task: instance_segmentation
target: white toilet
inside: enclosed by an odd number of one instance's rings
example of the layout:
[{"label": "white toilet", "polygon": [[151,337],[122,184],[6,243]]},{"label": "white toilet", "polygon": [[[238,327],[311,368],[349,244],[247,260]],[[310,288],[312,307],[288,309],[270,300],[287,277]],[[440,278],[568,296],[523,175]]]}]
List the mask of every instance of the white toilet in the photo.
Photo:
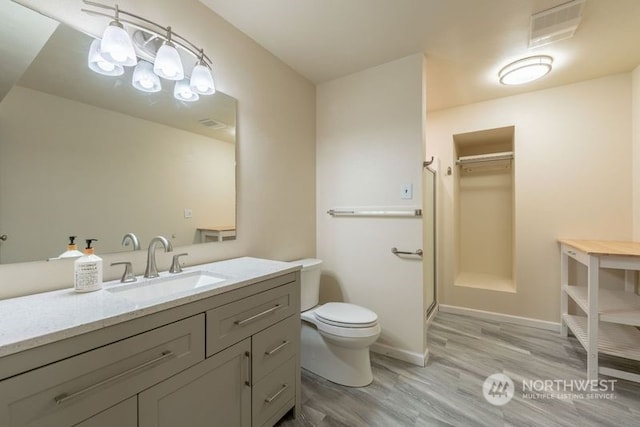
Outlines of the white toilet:
[{"label": "white toilet", "polygon": [[352,304],[334,302],[318,305],[320,277],[322,261],[317,259],[305,259],[291,262],[303,266],[301,274],[301,316],[302,320],[301,337],[301,366],[306,369],[335,383],[353,387],[367,386],[373,379],[370,362],[369,348],[379,337],[381,331],[376,314],[371,310]]}]

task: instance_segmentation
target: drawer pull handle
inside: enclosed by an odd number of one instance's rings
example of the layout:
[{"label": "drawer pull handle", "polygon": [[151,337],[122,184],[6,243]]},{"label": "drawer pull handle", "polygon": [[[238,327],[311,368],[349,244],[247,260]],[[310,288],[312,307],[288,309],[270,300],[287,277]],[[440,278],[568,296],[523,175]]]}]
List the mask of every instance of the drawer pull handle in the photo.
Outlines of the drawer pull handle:
[{"label": "drawer pull handle", "polygon": [[269,351],[266,351],[265,354],[267,356],[271,356],[276,353],[282,349],[290,343],[289,341],[284,341],[284,342],[276,347]]},{"label": "drawer pull handle", "polygon": [[279,391],[278,391],[273,395],[271,397],[265,398],[265,402],[267,403],[271,403],[273,401],[289,387],[288,384],[283,384]]},{"label": "drawer pull handle", "polygon": [[88,392],[136,372],[173,356],[173,351],[163,351],[161,355],[142,364],[127,370],[80,390],[69,394],[65,393],[59,395],[53,398],[57,406]]},{"label": "drawer pull handle", "polygon": [[249,323],[258,319],[264,316],[272,313],[280,308],[281,306],[280,304],[276,304],[275,306],[262,312],[243,320],[238,320],[234,321],[234,325],[241,326],[247,323]]},{"label": "drawer pull handle", "polygon": [[247,380],[245,381],[245,385],[250,386],[251,386],[252,367],[251,358],[251,354],[248,350],[247,352],[246,350],[245,355],[247,362]]}]

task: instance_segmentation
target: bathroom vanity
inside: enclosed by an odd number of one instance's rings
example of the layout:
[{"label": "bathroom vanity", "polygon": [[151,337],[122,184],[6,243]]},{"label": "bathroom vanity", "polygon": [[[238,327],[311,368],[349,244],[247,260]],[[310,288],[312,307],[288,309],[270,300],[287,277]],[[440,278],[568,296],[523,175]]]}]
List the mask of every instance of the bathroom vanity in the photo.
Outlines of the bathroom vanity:
[{"label": "bathroom vanity", "polygon": [[[213,284],[168,293],[139,291],[172,285],[179,282],[139,282],[132,285],[106,284],[103,290],[87,294],[77,294],[69,289],[0,301],[0,426],[141,426],[271,426],[292,408],[299,413],[300,388],[299,338],[300,334],[300,267],[293,264],[249,258],[240,258],[185,269],[184,276],[197,274],[218,278]],[[180,276],[163,273],[162,279],[167,281]]]}]

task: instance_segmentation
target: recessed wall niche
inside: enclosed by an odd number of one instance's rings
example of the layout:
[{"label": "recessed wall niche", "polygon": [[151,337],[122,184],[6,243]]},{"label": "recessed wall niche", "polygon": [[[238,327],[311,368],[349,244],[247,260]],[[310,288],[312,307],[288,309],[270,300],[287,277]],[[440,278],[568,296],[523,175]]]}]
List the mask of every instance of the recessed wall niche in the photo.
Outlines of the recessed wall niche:
[{"label": "recessed wall niche", "polygon": [[516,285],[514,279],[514,250],[515,246],[514,225],[514,140],[515,126],[498,128],[453,135],[456,164],[455,182],[456,248],[456,286],[476,288],[506,292],[516,292]]}]

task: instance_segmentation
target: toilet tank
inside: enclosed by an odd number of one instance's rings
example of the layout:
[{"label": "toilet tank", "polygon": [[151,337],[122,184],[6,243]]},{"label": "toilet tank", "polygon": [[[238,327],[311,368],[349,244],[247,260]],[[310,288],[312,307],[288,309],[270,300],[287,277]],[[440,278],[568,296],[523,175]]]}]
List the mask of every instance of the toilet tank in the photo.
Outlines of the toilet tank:
[{"label": "toilet tank", "polygon": [[319,300],[319,289],[322,261],[318,259],[308,258],[290,262],[293,264],[302,265],[301,278],[301,311],[305,311],[317,305]]}]

